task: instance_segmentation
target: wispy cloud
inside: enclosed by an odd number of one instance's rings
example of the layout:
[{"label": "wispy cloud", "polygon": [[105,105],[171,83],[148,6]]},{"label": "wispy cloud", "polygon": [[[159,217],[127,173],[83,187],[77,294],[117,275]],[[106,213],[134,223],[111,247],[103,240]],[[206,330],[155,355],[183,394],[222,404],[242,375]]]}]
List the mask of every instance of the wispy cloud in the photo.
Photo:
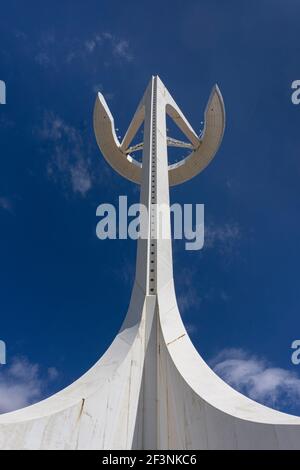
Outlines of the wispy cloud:
[{"label": "wispy cloud", "polygon": [[[95,54],[102,54],[103,62],[106,66],[112,65],[113,62],[122,63],[129,63],[133,61],[134,55],[128,40],[112,32],[107,32],[95,33],[85,39],[81,38],[59,37],[52,31],[46,31],[41,34],[37,41],[35,41],[34,46],[30,45],[31,55],[37,64],[44,68],[63,66],[63,64],[71,65],[75,60],[88,61]],[[20,31],[15,31],[15,38],[23,43],[23,51],[28,51],[29,36]]]},{"label": "wispy cloud", "polygon": [[[35,62],[44,68],[54,67],[56,66],[58,57],[56,52],[58,44],[54,32],[50,31],[44,31],[41,35],[39,39],[36,44],[36,53],[34,57]],[[23,41],[27,39],[26,35]],[[61,46],[61,42],[59,45]]]},{"label": "wispy cloud", "polygon": [[201,302],[201,298],[198,291],[194,286],[195,270],[190,268],[181,269],[179,277],[176,278],[178,287],[177,299],[180,312],[184,314],[185,312],[194,307],[198,307]]},{"label": "wispy cloud", "polygon": [[13,203],[11,198],[5,197],[0,197],[0,209],[2,209],[6,211],[13,212]]},{"label": "wispy cloud", "polygon": [[236,223],[227,223],[223,225],[209,224],[205,224],[204,235],[204,249],[209,249],[213,248],[217,250],[222,253],[230,253],[236,246],[241,237],[241,231],[240,226]]},{"label": "wispy cloud", "polygon": [[40,66],[47,67],[51,66],[54,64],[53,61],[46,52],[40,52],[35,56],[35,60]]},{"label": "wispy cloud", "polygon": [[116,57],[123,59],[129,62],[130,62],[134,59],[130,50],[129,43],[127,40],[115,40],[113,44],[113,51]]},{"label": "wispy cloud", "polygon": [[187,311],[194,307],[200,306],[201,300],[199,296],[194,288],[190,287],[184,293],[183,291],[178,294],[177,299],[180,312],[183,314]]},{"label": "wispy cloud", "polygon": [[188,322],[190,323],[185,324],[186,329],[188,333],[192,335],[197,333],[198,329],[197,325],[193,323],[192,323]]},{"label": "wispy cloud", "polygon": [[97,44],[97,42],[93,39],[91,40],[89,40],[85,41],[85,46],[88,52],[93,52]]},{"label": "wispy cloud", "polygon": [[218,226],[213,224],[208,224],[205,228],[205,246],[210,248],[214,246],[218,243],[229,243],[240,238],[241,234],[239,225],[235,223],[227,223],[222,226]]},{"label": "wispy cloud", "polygon": [[39,400],[45,396],[49,384],[57,378],[59,374],[56,368],[51,367],[45,371],[42,371],[40,365],[31,363],[27,358],[21,357],[14,357],[10,365],[1,366],[0,371],[0,413],[4,413],[27,406]]},{"label": "wispy cloud", "polygon": [[96,95],[99,91],[100,92],[104,95],[105,99],[109,101],[113,99],[115,95],[111,92],[108,92],[104,91],[104,88],[102,84],[100,83],[96,83],[92,88],[93,91]]},{"label": "wispy cloud", "polygon": [[275,408],[282,408],[282,406],[300,404],[300,380],[299,376],[291,371],[282,368],[274,367],[265,359],[257,357],[248,353],[242,349],[237,349],[236,348],[223,350],[209,362],[215,372],[228,383],[237,390],[255,400],[268,406]]},{"label": "wispy cloud", "polygon": [[46,112],[44,116],[43,124],[42,128],[38,130],[39,137],[49,143],[51,150],[51,156],[47,166],[47,174],[50,179],[75,193],[85,196],[92,186],[93,177],[92,172],[90,159],[84,147],[82,137],[79,131],[74,127],[64,121],[63,119],[51,112]]},{"label": "wispy cloud", "polygon": [[131,62],[133,59],[133,54],[130,48],[129,41],[116,35],[109,32],[105,32],[101,34],[96,34],[89,39],[85,41],[84,45],[87,52],[91,53],[95,52],[97,48],[109,49],[118,60],[122,60],[126,62]]}]

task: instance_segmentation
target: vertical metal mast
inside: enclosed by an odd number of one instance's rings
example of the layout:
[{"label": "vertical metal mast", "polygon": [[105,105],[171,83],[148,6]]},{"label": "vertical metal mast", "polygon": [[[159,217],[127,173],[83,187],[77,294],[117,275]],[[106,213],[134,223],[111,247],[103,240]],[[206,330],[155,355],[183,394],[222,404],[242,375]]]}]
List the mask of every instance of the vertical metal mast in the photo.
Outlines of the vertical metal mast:
[{"label": "vertical metal mast", "polygon": [[166,281],[173,279],[172,255],[170,220],[169,195],[168,158],[167,147],[165,103],[161,96],[163,92],[163,85],[157,76],[152,78],[144,97],[145,116],[144,121],[144,133],[142,167],[140,203],[146,207],[148,212],[148,235],[147,240],[139,239],[137,251],[136,280],[144,289],[147,295],[155,295]]}]

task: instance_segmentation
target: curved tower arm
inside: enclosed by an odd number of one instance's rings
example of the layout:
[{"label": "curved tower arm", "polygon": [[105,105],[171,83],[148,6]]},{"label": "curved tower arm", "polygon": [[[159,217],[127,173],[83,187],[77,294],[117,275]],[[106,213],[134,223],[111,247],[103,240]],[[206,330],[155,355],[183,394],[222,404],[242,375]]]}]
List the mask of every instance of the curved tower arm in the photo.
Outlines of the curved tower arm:
[{"label": "curved tower arm", "polygon": [[[112,168],[124,177],[135,183],[140,184],[141,178],[141,164],[131,157],[122,151],[121,146],[116,134],[115,129],[114,120],[103,95],[99,92],[95,103],[93,120],[94,124],[94,131],[98,145],[103,155]],[[142,124],[140,123],[138,127]]]},{"label": "curved tower arm", "polygon": [[[180,184],[192,178],[205,169],[214,157],[221,144],[225,128],[225,108],[221,92],[217,85],[215,85],[212,91],[205,110],[205,122],[203,134],[201,138],[198,142],[198,146],[195,145],[195,149],[184,159],[179,162],[169,166],[169,182],[170,186]],[[166,106],[168,112],[188,138],[190,137],[183,127],[182,124],[182,118],[174,119],[174,115],[169,111],[170,107]],[[195,141],[190,138],[193,145]]]}]

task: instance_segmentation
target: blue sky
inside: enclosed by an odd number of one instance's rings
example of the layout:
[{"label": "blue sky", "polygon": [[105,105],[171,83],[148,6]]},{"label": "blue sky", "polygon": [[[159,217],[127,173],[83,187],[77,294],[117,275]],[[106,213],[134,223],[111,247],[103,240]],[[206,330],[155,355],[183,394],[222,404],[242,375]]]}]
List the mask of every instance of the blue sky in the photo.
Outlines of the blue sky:
[{"label": "blue sky", "polygon": [[183,319],[198,350],[226,380],[252,397],[284,411],[300,415],[300,367],[291,363],[291,342],[300,338],[299,299],[300,226],[299,215],[300,187],[299,183],[300,107],[291,104],[291,82],[300,78],[299,49],[299,3],[295,0],[199,0],[163,2],[78,1],[24,2],[12,0],[1,4],[0,27],[0,77],[7,85],[7,104],[0,107],[0,338],[7,343],[7,365],[0,367],[0,407],[2,411],[32,402],[66,386],[88,369],[103,353],[117,332],[128,306],[134,271],[136,243],[130,240],[101,241],[96,238],[96,207],[103,202],[116,203],[119,195],[128,194],[129,203],[138,201],[137,187],[112,172],[98,151],[92,129],[92,114],[96,91],[102,91],[106,97],[122,137],[151,76],[159,75],[196,130],[200,129],[204,108],[212,86],[218,82],[223,94],[227,115],[227,126],[222,146],[216,158],[200,176],[171,190],[171,202],[205,203],[206,242],[203,251],[185,252],[183,242],[174,243],[175,283]]}]

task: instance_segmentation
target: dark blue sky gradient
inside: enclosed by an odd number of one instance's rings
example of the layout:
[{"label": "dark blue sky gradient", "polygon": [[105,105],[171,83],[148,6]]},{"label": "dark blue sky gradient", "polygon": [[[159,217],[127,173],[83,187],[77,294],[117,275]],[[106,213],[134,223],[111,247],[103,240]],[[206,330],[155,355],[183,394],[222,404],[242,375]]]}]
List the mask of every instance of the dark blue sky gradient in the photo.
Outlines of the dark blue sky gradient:
[{"label": "dark blue sky gradient", "polygon": [[[176,286],[183,317],[194,343],[206,360],[225,348],[241,348],[267,360],[275,366],[299,373],[300,369],[291,363],[291,342],[300,337],[299,300],[300,225],[299,216],[300,186],[300,107],[291,104],[291,82],[300,78],[299,14],[300,4],[295,0],[222,0],[158,1],[79,1],[25,2],[10,0],[0,6],[0,78],[7,84],[7,104],[0,107],[0,196],[11,203],[9,209],[0,208],[0,336],[8,345],[8,357],[23,355],[45,367],[55,366],[61,374],[52,388],[59,389],[81,375],[101,356],[118,330],[128,306],[134,270],[136,242],[132,241],[101,241],[96,238],[96,207],[103,202],[116,203],[119,195],[128,194],[129,203],[139,201],[137,188],[113,172],[97,150],[92,127],[92,113],[97,87],[106,95],[117,125],[123,135],[151,76],[159,75],[194,127],[198,131],[207,99],[214,83],[219,83],[226,105],[227,125],[222,146],[215,159],[200,176],[170,191],[172,202],[205,203],[205,223],[211,234],[211,243],[199,252],[185,252],[183,242],[175,242],[174,258]],[[91,188],[82,194],[71,187],[67,164],[49,174],[49,166],[60,151],[69,163],[73,154],[88,166]],[[58,143],[44,130],[52,115],[60,118],[67,130]],[[300,404],[283,403],[280,408],[300,415]]]}]

